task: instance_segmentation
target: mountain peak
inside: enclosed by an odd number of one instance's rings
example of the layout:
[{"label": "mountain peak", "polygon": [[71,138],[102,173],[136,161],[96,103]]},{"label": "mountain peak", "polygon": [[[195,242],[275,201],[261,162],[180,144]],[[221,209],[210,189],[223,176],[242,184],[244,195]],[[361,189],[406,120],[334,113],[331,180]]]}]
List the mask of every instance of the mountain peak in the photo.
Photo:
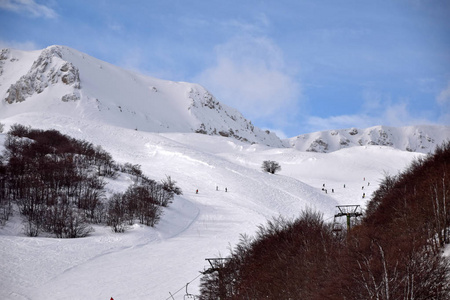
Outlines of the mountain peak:
[{"label": "mountain peak", "polygon": [[302,151],[326,153],[349,147],[374,145],[387,146],[406,151],[426,153],[433,152],[436,146],[440,144],[444,141],[450,139],[450,127],[446,126],[429,125],[398,127],[381,126],[381,125],[364,129],[354,128],[316,132],[308,134],[304,134],[287,140],[290,146]]},{"label": "mountain peak", "polygon": [[[3,100],[9,104],[22,102],[36,94],[40,94],[50,86],[61,84],[68,86],[67,90],[72,92],[62,96],[60,100],[67,101],[79,97],[74,97],[75,93],[72,91],[80,88],[79,70],[71,63],[63,59],[62,52],[62,47],[58,46],[51,46],[39,52],[41,53],[33,62],[31,66],[19,79],[15,80],[12,78],[5,78],[12,80],[10,85],[4,94]],[[2,62],[2,70],[6,66],[11,68],[18,67],[15,73],[19,73],[21,70],[25,71],[23,64],[19,63],[22,60],[15,56],[15,52],[8,49],[3,49],[0,58]]]},{"label": "mountain peak", "polygon": [[229,136],[248,143],[260,143],[271,146],[282,146],[281,140],[273,133],[257,128],[238,111],[221,103],[203,87],[197,84],[162,80],[132,72],[110,64],[68,47],[54,45],[39,51],[21,51],[10,49],[3,49],[0,55],[0,80],[1,118],[17,114],[43,112],[83,119],[88,118],[99,123],[152,132],[194,132],[212,135]]},{"label": "mountain peak", "polygon": [[[262,130],[255,126],[238,111],[222,103],[200,84],[163,80],[126,70],[65,46],[54,45],[38,51],[24,51],[4,48],[0,53],[0,119],[4,122],[14,123],[24,119],[34,126],[40,126],[42,118],[55,118],[54,124],[59,124],[61,119],[73,128],[78,128],[81,123],[89,123],[91,127],[105,125],[151,132],[194,132],[202,134],[225,136],[249,143],[257,143],[275,147],[293,147],[299,150],[313,152],[332,152],[347,147],[373,145],[388,146],[406,151],[427,153],[433,151],[436,145],[450,138],[450,128],[446,126],[420,126],[398,127],[377,126],[365,129],[353,128],[316,132],[302,135],[281,141],[273,132]],[[33,114],[34,119],[30,120],[29,114]]]}]

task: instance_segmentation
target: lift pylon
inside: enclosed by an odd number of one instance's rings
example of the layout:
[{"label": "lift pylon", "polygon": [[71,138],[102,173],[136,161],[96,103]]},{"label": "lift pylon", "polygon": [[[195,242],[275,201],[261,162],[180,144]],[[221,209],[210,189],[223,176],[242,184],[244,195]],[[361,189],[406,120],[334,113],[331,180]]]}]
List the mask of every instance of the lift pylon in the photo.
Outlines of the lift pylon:
[{"label": "lift pylon", "polygon": [[207,258],[204,260],[207,260],[210,264],[211,268],[207,269],[203,274],[209,274],[217,271],[218,273],[219,285],[219,299],[226,299],[226,289],[223,276],[224,276],[223,272],[222,272],[226,264],[226,262],[230,260],[230,258]]},{"label": "lift pylon", "polygon": [[337,218],[345,216],[347,220],[347,230],[348,232],[351,228],[351,221],[350,223],[351,218],[356,218],[363,215],[362,214],[360,205],[339,205],[335,207],[337,207],[339,211],[334,217]]}]

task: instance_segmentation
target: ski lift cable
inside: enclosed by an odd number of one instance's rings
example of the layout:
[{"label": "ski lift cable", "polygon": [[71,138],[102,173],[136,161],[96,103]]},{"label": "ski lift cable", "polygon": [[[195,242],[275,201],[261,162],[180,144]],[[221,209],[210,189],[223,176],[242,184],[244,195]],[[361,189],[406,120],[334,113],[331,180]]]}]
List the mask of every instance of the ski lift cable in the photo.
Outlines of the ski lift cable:
[{"label": "ski lift cable", "polygon": [[186,287],[186,285],[191,283],[204,274],[201,273],[200,274],[186,284],[174,293],[172,293],[174,294],[168,293],[172,295],[164,300],[168,300],[172,298],[173,300],[173,295],[175,295]]},{"label": "ski lift cable", "polygon": [[335,217],[333,216],[330,217],[324,220],[324,222],[325,222]]}]

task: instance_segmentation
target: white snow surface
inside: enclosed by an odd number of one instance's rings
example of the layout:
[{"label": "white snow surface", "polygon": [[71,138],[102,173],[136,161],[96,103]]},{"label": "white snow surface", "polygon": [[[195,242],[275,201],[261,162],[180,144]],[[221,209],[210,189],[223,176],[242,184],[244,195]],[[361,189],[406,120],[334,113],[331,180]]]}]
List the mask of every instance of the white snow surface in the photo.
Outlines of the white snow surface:
[{"label": "white snow surface", "polygon": [[376,126],[364,129],[354,128],[316,132],[297,136],[284,141],[289,147],[293,147],[301,151],[318,152],[324,153],[336,151],[340,149],[358,146],[375,145],[389,146],[397,149],[414,152],[427,153],[433,153],[437,145],[441,145],[445,141],[450,141],[450,127],[442,125],[417,125],[415,126],[396,127],[384,126]]},{"label": "white snow surface", "polygon": [[[84,299],[173,299],[183,299],[188,281],[188,293],[199,293],[199,273],[209,266],[205,258],[227,256],[230,248],[237,244],[241,234],[253,235],[259,226],[274,217],[294,218],[307,208],[322,212],[326,221],[332,221],[337,205],[358,204],[364,207],[386,173],[395,175],[424,153],[405,151],[382,145],[367,145],[336,150],[330,153],[306,152],[295,147],[284,147],[274,134],[256,129],[245,129],[250,123],[241,119],[238,112],[219,103],[198,85],[163,81],[128,72],[90,57],[70,48],[57,46],[48,48],[46,52],[3,51],[0,57],[0,122],[8,126],[17,123],[43,129],[56,129],[67,135],[100,145],[111,154],[116,162],[139,164],[146,175],[158,181],[170,175],[183,191],[164,212],[161,221],[153,228],[136,224],[123,233],[114,233],[107,226],[94,226],[95,231],[89,237],[76,239],[57,239],[43,236],[32,238],[24,236],[20,216],[16,211],[6,225],[0,227],[0,299]],[[255,145],[232,137],[192,133],[202,121],[207,131],[213,124],[219,130],[238,129],[241,137],[253,135]],[[123,176],[107,184],[108,193],[124,191],[132,181]],[[274,175],[263,172],[260,167],[264,160],[275,160],[283,169]],[[17,97],[7,95],[12,84],[16,86]],[[151,92],[162,96],[148,99],[143,87]],[[0,134],[0,151],[6,134]],[[49,56],[53,58],[46,62],[40,58]],[[61,102],[63,95],[74,95]],[[328,193],[322,191],[324,183]],[[63,58],[51,51],[59,52]]]},{"label": "white snow surface", "polygon": [[[28,114],[28,123],[24,118],[16,121],[32,125],[36,119],[41,128],[56,128],[69,135],[99,144],[119,162],[128,162],[141,165],[144,173],[157,181],[169,174],[184,191],[165,211],[161,222],[152,228],[136,224],[123,234],[113,233],[109,227],[95,226],[95,232],[89,237],[77,239],[58,239],[46,237],[24,237],[18,213],[0,229],[0,299],[110,299],[169,299],[172,292],[174,299],[183,299],[186,283],[190,282],[188,293],[198,293],[199,273],[208,265],[204,258],[226,256],[242,234],[254,235],[258,225],[265,224],[267,220],[280,215],[289,218],[297,217],[302,209],[311,208],[323,213],[326,220],[331,221],[337,204],[359,204],[363,207],[385,172],[395,174],[409,164],[413,158],[423,155],[380,146],[355,147],[330,153],[303,152],[290,148],[276,148],[240,142],[230,138],[189,133],[151,133],[90,122],[78,123],[74,120],[47,115],[42,118]],[[275,175],[262,172],[260,168],[262,161],[268,159],[278,161],[283,169]],[[107,188],[112,191],[124,191],[130,182],[110,181]],[[321,189],[324,183],[329,192],[325,194]],[[362,199],[362,192],[366,193],[367,199]]]},{"label": "white snow surface", "polygon": [[95,119],[111,125],[151,132],[201,132],[212,135],[229,135],[241,140],[273,146],[281,146],[282,142],[275,134],[255,127],[235,109],[222,104],[202,86],[192,83],[168,81],[146,76],[117,67],[65,46],[51,46],[43,50],[26,52],[12,49],[3,49],[0,53],[0,120],[20,114],[42,112],[91,120]]}]

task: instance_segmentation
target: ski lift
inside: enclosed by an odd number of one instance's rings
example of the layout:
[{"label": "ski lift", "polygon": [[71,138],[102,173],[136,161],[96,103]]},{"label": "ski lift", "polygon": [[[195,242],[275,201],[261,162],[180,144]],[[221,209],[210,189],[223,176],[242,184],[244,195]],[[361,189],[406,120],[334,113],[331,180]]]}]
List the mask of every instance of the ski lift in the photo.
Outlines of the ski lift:
[{"label": "ski lift", "polygon": [[189,299],[193,299],[194,300],[199,298],[195,295],[191,294],[188,293],[188,287],[189,283],[187,283],[186,286],[186,294],[185,294],[183,299],[185,300]]},{"label": "ski lift", "polygon": [[342,223],[336,222],[334,222],[332,226],[332,232],[338,233],[343,231],[343,227]]},{"label": "ski lift", "polygon": [[334,215],[334,220],[332,226],[332,232],[337,234],[342,232],[344,228],[343,229],[343,225],[340,221],[339,223],[337,219],[339,217],[335,216]]},{"label": "ski lift", "polygon": [[357,218],[361,216],[362,216],[362,214],[361,209],[359,205],[339,205],[335,207],[337,207],[339,211],[339,213],[335,214],[334,219],[333,228],[333,232],[336,232],[343,231],[343,227],[342,223],[340,223],[336,222],[336,218],[345,217],[346,217],[347,225],[346,230],[349,231],[351,227],[351,218]]}]

